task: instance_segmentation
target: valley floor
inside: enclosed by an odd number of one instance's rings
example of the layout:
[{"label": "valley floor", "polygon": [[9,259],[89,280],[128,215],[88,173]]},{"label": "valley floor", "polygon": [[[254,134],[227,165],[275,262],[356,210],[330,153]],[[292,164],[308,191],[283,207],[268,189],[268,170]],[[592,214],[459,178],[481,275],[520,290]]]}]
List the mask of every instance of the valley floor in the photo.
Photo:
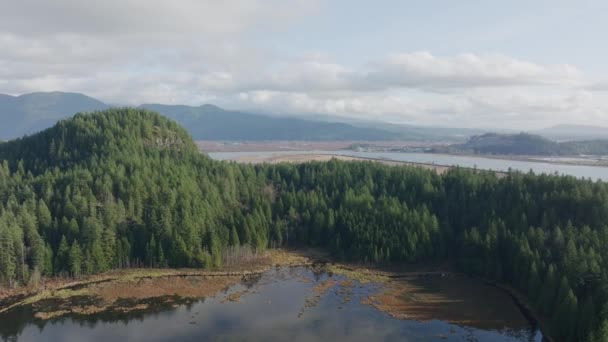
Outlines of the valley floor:
[{"label": "valley floor", "polygon": [[[258,164],[267,163],[271,164],[284,163],[301,163],[317,161],[322,162],[328,161],[334,159],[345,161],[368,161],[377,162],[385,165],[394,166],[412,166],[434,171],[438,174],[442,174],[451,168],[452,166],[427,163],[400,161],[378,158],[357,157],[335,154],[325,154],[321,153],[317,154],[291,154],[288,152],[270,155],[253,155],[239,156],[228,160],[240,163]],[[506,176],[506,172],[495,171],[498,177]]]}]

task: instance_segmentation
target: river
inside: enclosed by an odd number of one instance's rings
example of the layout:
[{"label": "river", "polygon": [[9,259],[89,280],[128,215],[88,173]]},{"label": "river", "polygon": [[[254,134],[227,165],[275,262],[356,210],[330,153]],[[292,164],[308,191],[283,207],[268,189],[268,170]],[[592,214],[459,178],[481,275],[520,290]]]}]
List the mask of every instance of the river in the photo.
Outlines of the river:
[{"label": "river", "polygon": [[266,156],[300,154],[319,154],[342,155],[365,158],[373,158],[400,161],[441,165],[452,166],[458,166],[488,170],[499,171],[507,171],[510,169],[523,172],[527,172],[531,170],[536,173],[568,175],[580,178],[586,178],[594,180],[608,180],[608,167],[564,164],[503,159],[488,158],[473,156],[461,156],[440,154],[420,153],[374,152],[364,152],[346,151],[287,151],[265,152],[218,152],[208,153],[209,157],[219,160],[230,160],[242,157],[255,156]]}]

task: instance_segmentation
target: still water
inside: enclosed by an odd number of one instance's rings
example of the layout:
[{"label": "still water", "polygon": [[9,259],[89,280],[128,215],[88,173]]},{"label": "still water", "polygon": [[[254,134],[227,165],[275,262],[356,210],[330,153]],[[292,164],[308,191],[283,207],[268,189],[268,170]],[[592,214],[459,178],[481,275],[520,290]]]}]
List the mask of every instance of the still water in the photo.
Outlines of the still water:
[{"label": "still water", "polygon": [[[463,314],[467,316],[463,323],[453,324],[437,319],[422,321],[394,318],[390,315],[364,303],[364,299],[378,290],[380,285],[372,283],[363,284],[347,280],[344,276],[321,272],[304,267],[283,267],[268,271],[253,281],[233,285],[214,296],[168,307],[159,307],[148,312],[58,318],[44,321],[33,318],[31,310],[25,307],[0,316],[0,335],[4,340],[27,341],[241,341],[488,341],[542,341],[542,335],[519,311],[508,295],[494,288],[481,284],[457,296],[444,293],[438,294],[446,297],[446,302],[458,302],[465,307],[470,306]],[[450,279],[436,278],[423,292],[430,292],[453,287]],[[225,300],[229,295],[236,292],[243,293],[237,301]],[[323,291],[318,291],[319,284],[323,285]],[[479,308],[476,303],[484,303]]]},{"label": "still water", "polygon": [[539,162],[487,158],[472,156],[463,156],[423,153],[374,152],[338,151],[282,151],[280,152],[224,152],[208,153],[211,158],[222,160],[229,160],[242,157],[253,156],[267,156],[293,154],[323,154],[344,155],[356,157],[385,159],[390,160],[423,163],[427,163],[439,165],[458,166],[498,171],[507,171],[510,169],[523,172],[527,172],[531,170],[536,173],[568,175],[580,178],[588,178],[594,180],[608,180],[608,167],[578,165],[558,164]]}]

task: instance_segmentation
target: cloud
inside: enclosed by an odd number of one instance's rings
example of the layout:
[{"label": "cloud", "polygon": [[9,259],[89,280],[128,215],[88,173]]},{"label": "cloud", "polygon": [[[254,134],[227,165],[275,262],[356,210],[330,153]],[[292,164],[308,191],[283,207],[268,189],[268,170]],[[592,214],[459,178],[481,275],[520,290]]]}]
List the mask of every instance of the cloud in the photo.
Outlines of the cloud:
[{"label": "cloud", "polygon": [[591,91],[604,92],[608,91],[608,82],[601,82],[599,83],[591,84],[591,85],[586,88]]},{"label": "cloud", "polygon": [[[422,89],[428,91],[443,91],[453,89],[465,89],[485,87],[542,86],[577,87],[582,83],[582,75],[575,67],[568,65],[545,66],[501,55],[485,55],[463,54],[452,57],[437,57],[427,52],[393,54],[380,61],[370,61],[367,65],[354,69],[335,63],[312,60],[286,64],[275,70],[239,80],[238,75],[230,75],[231,82],[220,81],[215,89],[222,90],[248,90],[301,91],[313,92],[322,91],[358,91],[363,92],[384,91],[397,88],[405,88]],[[209,86],[213,88],[214,84],[210,82]]]},{"label": "cloud", "polygon": [[285,93],[268,91],[259,91],[240,94],[238,101],[242,101],[242,107],[270,111],[277,113],[327,113],[337,116],[379,120],[402,124],[419,124],[437,126],[495,128],[532,129],[547,126],[548,122],[567,122],[590,123],[608,120],[606,102],[597,99],[588,91],[579,91],[572,93],[565,91],[556,93],[552,90],[539,92],[529,88],[497,88],[475,89],[460,92],[439,94],[407,90],[401,90],[377,93],[323,94],[313,94],[294,92]]},{"label": "cloud", "polygon": [[608,88],[604,83],[587,87],[585,77],[575,66],[567,64],[546,65],[501,54],[466,53],[440,56],[427,51],[387,53],[358,65],[335,59],[326,51],[295,52],[268,43],[275,34],[291,27],[322,9],[321,0],[184,0],[179,2],[154,0],[113,0],[93,2],[70,0],[41,1],[21,0],[4,3],[0,16],[0,93],[18,94],[35,91],[67,91],[82,92],[110,103],[136,104],[153,102],[191,104],[210,102],[230,108],[250,109],[287,114],[318,113],[408,123],[484,126],[500,124],[515,127],[527,122],[539,126],[551,122],[606,121],[608,99],[596,93]]},{"label": "cloud", "polygon": [[27,0],[5,2],[3,6],[0,30],[21,35],[38,36],[50,36],[58,34],[72,34],[97,36],[135,35],[139,36],[176,34],[197,35],[234,34],[250,29],[252,25],[272,25],[288,23],[295,18],[315,9],[318,2],[314,0],[221,0],[182,0],[178,2],[167,0],[110,0],[90,2],[74,0],[57,0],[49,1]]},{"label": "cloud", "polygon": [[380,63],[375,63],[375,69],[368,75],[367,79],[376,80],[381,84],[401,85],[405,87],[452,88],[463,88],[497,86],[546,85],[556,85],[560,86],[577,85],[581,79],[581,74],[575,67],[568,65],[545,66],[507,56],[494,54],[486,55],[478,55],[470,53],[462,54],[452,57],[437,57],[428,52],[393,54]]}]

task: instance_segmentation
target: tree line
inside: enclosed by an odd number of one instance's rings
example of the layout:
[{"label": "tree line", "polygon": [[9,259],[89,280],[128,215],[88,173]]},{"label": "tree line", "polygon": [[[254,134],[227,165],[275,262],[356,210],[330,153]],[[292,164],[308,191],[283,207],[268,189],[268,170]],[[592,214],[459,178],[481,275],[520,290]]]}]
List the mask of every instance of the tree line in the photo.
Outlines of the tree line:
[{"label": "tree line", "polygon": [[603,341],[608,338],[607,291],[608,272],[606,244],[608,240],[608,187],[606,183],[561,176],[525,174],[513,172],[502,178],[491,172],[476,172],[455,168],[442,175],[418,168],[385,166],[371,162],[342,162],[334,160],[326,163],[311,163],[296,165],[263,166],[259,168],[273,183],[281,194],[273,206],[274,220],[285,221],[290,243],[327,248],[340,258],[377,263],[407,263],[433,260],[450,261],[461,271],[511,285],[527,296],[531,305],[545,317],[552,335],[568,341]]},{"label": "tree line", "polygon": [[410,263],[448,260],[459,270],[517,287],[547,320],[552,335],[568,341],[603,341],[608,339],[608,255],[605,247],[608,243],[608,184],[561,176],[511,172],[505,177],[455,168],[441,175],[414,167],[393,167],[370,162],[325,162],[252,166],[214,161],[200,154],[185,129],[157,114],[137,109],[112,109],[103,112],[77,115],[35,135],[0,144],[0,280],[8,286],[38,281],[41,276],[78,276],[129,267],[216,267],[222,265],[224,252],[242,248],[258,250],[281,246],[312,246],[326,249],[338,258],[373,263]]}]

